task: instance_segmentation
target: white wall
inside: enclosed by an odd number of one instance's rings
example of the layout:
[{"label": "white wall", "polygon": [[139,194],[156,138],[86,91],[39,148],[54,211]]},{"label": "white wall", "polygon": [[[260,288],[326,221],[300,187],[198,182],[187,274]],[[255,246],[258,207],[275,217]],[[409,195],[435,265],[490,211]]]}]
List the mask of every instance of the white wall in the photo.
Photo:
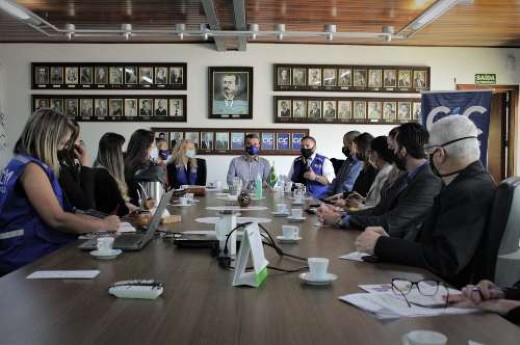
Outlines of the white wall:
[{"label": "white wall", "polygon": [[[431,90],[453,90],[456,83],[474,83],[474,73],[497,73],[498,84],[518,84],[520,79],[520,65],[513,69],[508,55],[520,62],[520,51],[513,49],[385,47],[324,45],[287,45],[249,44],[246,52],[216,52],[211,45],[173,44],[166,45],[116,44],[0,44],[0,63],[4,71],[5,98],[4,109],[8,116],[7,127],[11,143],[17,139],[30,112],[30,93],[53,93],[53,91],[30,90],[30,62],[188,62],[188,122],[180,124],[142,123],[143,127],[161,126],[174,128],[191,127],[244,128],[310,128],[310,132],[318,141],[318,151],[330,157],[341,157],[341,139],[344,132],[353,129],[370,132],[374,135],[385,135],[393,126],[381,125],[281,124],[272,123],[273,95],[310,95],[296,92],[282,93],[272,92],[272,63],[344,64],[419,65],[431,66]],[[254,66],[254,79],[253,120],[219,120],[207,118],[207,66]],[[95,158],[99,138],[107,131],[119,132],[128,138],[134,130],[141,126],[136,123],[82,123],[83,137],[91,153],[91,160]],[[206,156],[209,168],[208,180],[224,180],[230,156]],[[293,158],[269,155],[268,159],[275,162],[279,173],[286,173]],[[343,96],[347,93],[318,93],[322,96]],[[0,168],[9,158],[1,152]],[[81,93],[81,91],[61,92],[69,94]],[[148,93],[141,91],[124,91],[130,93]],[[106,91],[105,94],[116,93],[121,91]],[[367,96],[371,94],[357,94],[355,96]],[[169,91],[173,94],[183,92]]]}]

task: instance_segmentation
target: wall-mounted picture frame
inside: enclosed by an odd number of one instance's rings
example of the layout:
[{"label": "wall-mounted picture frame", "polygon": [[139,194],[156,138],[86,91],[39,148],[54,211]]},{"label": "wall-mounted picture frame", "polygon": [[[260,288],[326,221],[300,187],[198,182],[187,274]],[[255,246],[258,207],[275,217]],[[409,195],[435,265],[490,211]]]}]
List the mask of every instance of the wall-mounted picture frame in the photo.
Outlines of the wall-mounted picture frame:
[{"label": "wall-mounted picture frame", "polygon": [[78,121],[111,121],[136,122],[143,121],[166,122],[187,122],[186,95],[159,94],[139,95],[117,95],[113,94],[107,95],[59,95],[48,94],[44,95],[32,95],[31,102],[32,111],[50,107]]},{"label": "wall-mounted picture frame", "polygon": [[[421,103],[419,98],[372,97],[371,98],[359,97],[315,97],[293,96],[274,96],[274,123],[319,123],[323,124],[330,123],[359,124],[376,124],[380,123],[397,124],[411,121],[420,122],[420,117]],[[291,113],[281,116],[281,112],[284,107],[291,109]]]},{"label": "wall-mounted picture frame", "polygon": [[182,62],[156,64],[152,63],[133,62],[91,63],[87,62],[73,63],[64,62],[52,63],[35,62],[30,64],[32,70],[31,85],[32,89],[154,89],[187,90],[187,64]]},{"label": "wall-mounted picture frame", "polygon": [[208,84],[209,88],[208,93],[208,117],[215,119],[253,119],[253,67],[208,67],[208,73],[209,77]]},{"label": "wall-mounted picture frame", "polygon": [[375,92],[416,93],[430,89],[430,66],[397,66],[375,65],[324,65],[290,64],[274,64],[273,81],[273,91],[318,91]]}]

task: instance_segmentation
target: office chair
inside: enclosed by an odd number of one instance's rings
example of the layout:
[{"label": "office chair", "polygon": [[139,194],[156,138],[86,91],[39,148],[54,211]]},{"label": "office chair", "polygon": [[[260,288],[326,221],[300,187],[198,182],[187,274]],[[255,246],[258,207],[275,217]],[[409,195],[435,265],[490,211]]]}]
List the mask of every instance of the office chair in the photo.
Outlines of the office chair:
[{"label": "office chair", "polygon": [[334,158],[331,158],[330,160],[333,166],[335,174],[338,175],[339,172],[343,163],[346,160]]},{"label": "office chair", "polygon": [[520,229],[520,187],[520,177],[511,177],[502,181],[497,188],[488,227],[480,246],[481,250],[477,254],[477,259],[475,275],[473,279],[475,283],[482,279],[486,279],[494,281],[498,286],[508,287],[520,279],[520,254],[517,260],[503,257],[505,255],[519,251]]}]

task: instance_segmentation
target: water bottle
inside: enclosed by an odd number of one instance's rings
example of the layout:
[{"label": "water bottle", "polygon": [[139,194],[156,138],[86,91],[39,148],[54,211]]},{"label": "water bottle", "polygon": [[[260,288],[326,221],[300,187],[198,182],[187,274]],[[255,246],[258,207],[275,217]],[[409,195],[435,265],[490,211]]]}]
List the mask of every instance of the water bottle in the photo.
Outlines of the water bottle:
[{"label": "water bottle", "polygon": [[263,195],[262,182],[262,180],[259,173],[257,176],[255,180],[255,199],[259,200],[262,199]]}]

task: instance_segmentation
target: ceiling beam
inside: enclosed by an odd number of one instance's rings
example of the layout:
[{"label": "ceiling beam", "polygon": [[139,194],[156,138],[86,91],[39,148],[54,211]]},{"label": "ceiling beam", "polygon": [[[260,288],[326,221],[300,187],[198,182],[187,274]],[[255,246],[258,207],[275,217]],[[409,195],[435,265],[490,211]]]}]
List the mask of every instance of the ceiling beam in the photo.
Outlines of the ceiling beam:
[{"label": "ceiling beam", "polygon": [[[203,7],[205,13],[208,20],[208,24],[211,30],[221,30],[220,22],[218,18],[215,4],[213,0],[201,0]],[[217,51],[227,51],[226,47],[225,40],[219,37],[213,37],[215,45]]]},{"label": "ceiling beam", "polygon": [[[234,18],[236,30],[245,31],[247,26],[246,21],[245,0],[233,0]],[[237,37],[238,41],[238,51],[245,51],[247,44],[247,37],[240,36]]]}]

